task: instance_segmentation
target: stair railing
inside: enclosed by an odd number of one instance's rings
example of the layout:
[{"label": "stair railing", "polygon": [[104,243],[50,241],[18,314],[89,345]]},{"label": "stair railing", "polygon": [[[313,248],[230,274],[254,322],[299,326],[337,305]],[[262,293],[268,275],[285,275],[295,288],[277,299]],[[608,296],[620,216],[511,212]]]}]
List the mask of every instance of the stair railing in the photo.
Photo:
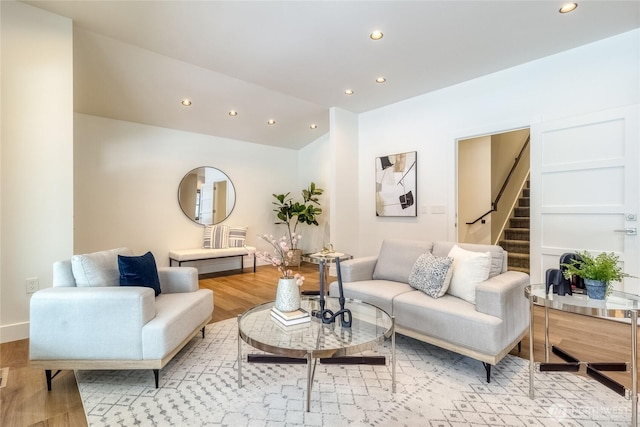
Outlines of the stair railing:
[{"label": "stair railing", "polygon": [[472,225],[482,220],[483,225],[485,222],[485,217],[491,213],[497,211],[498,207],[498,203],[508,185],[510,180],[522,157],[530,141],[530,135],[528,135],[518,155],[515,159],[514,163],[507,176],[500,190],[497,195],[495,200],[492,202],[490,210],[483,214],[475,220],[471,222],[466,222],[467,225]]}]

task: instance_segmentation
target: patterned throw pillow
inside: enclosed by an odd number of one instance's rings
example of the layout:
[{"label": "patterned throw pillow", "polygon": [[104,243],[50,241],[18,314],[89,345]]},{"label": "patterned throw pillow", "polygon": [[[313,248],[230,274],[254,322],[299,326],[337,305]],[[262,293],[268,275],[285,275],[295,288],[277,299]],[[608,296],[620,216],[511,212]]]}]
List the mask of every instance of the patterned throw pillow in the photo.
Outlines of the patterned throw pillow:
[{"label": "patterned throw pillow", "polygon": [[223,249],[229,247],[229,226],[225,225],[213,225],[211,226],[205,226],[204,231],[203,248],[212,249]]},{"label": "patterned throw pillow", "polygon": [[229,226],[229,247],[244,247],[245,245],[247,230],[248,226]]},{"label": "patterned throw pillow", "polygon": [[434,298],[438,298],[444,295],[448,289],[452,274],[452,267],[453,259],[448,257],[439,257],[429,253],[423,253],[416,261],[412,268],[409,278],[409,285],[421,291]]}]

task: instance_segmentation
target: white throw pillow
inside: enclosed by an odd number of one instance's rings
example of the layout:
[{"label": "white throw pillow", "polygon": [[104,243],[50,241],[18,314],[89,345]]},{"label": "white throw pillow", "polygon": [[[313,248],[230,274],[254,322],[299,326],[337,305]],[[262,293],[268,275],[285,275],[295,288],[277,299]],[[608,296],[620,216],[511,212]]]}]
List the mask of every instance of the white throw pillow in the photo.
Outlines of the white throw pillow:
[{"label": "white throw pillow", "polygon": [[453,259],[449,257],[439,257],[429,253],[423,253],[416,261],[410,273],[408,281],[409,285],[421,291],[434,298],[439,298],[445,294],[449,286],[452,275],[452,265]]},{"label": "white throw pillow", "polygon": [[73,273],[77,287],[119,286],[120,282],[120,274],[118,266],[118,255],[122,255],[129,256],[133,255],[130,249],[126,248],[119,248],[117,249],[107,250],[98,252],[78,255],[73,255],[71,259],[71,264]]},{"label": "white throw pillow", "polygon": [[475,289],[478,284],[488,279],[490,270],[491,257],[490,252],[476,252],[463,249],[456,245],[449,252],[448,257],[453,258],[452,270],[453,270],[451,281],[447,292],[452,295],[474,304],[476,296]]}]

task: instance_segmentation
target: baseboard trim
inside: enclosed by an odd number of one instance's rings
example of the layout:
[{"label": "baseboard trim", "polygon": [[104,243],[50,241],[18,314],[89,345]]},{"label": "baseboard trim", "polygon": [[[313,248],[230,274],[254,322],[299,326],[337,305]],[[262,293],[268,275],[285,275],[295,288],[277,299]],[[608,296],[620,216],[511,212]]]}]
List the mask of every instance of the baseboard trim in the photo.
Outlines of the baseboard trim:
[{"label": "baseboard trim", "polygon": [[13,324],[0,326],[0,343],[3,343],[21,340],[29,338],[29,322],[22,322]]}]

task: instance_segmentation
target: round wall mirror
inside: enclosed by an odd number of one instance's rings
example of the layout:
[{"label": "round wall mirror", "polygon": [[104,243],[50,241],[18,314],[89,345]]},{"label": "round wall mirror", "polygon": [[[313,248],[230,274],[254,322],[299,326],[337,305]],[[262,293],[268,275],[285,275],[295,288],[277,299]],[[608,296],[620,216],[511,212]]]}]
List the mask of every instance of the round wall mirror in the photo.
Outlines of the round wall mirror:
[{"label": "round wall mirror", "polygon": [[181,180],[178,191],[178,199],[181,209],[187,217],[198,224],[205,225],[217,224],[225,220],[231,213],[234,207],[236,198],[235,189],[229,177],[219,169],[205,166],[194,169],[187,173]]}]

